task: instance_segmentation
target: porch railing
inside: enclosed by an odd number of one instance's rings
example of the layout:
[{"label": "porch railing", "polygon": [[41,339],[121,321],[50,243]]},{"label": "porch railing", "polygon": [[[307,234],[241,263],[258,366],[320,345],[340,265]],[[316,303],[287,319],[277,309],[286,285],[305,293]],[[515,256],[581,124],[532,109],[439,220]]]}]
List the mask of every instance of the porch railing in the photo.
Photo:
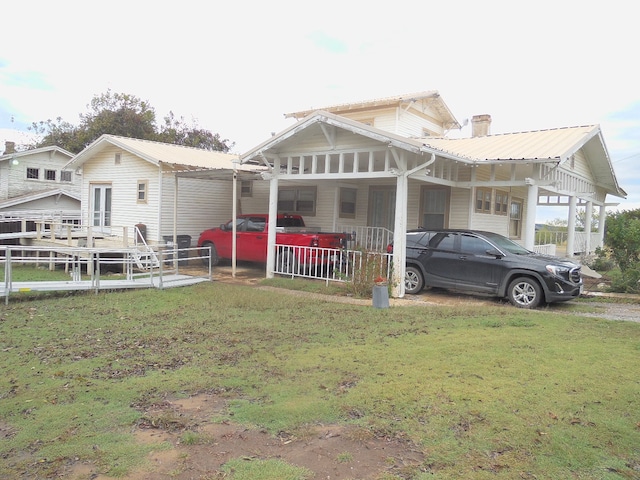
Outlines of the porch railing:
[{"label": "porch railing", "polygon": [[[564,231],[550,231],[542,230],[535,233],[535,241],[536,247],[534,250],[538,251],[538,247],[549,245],[555,245],[557,250],[565,252],[570,255],[581,253],[593,253],[598,248],[603,246],[600,238],[600,234],[596,232],[575,232],[574,241],[574,252],[566,252],[566,250],[568,236],[568,232]],[[590,251],[586,252],[587,248],[587,237],[590,241]]]},{"label": "porch railing", "polygon": [[352,226],[348,225],[339,225],[337,231],[350,234],[350,239],[348,244],[349,248],[360,248],[368,251],[385,252],[387,247],[393,240],[393,231],[383,227]]},{"label": "porch railing", "polygon": [[283,245],[276,245],[277,253],[273,273],[287,276],[317,279],[326,281],[349,282],[365,268],[373,272],[382,272],[386,279],[390,280],[392,255],[387,253],[348,249],[337,249]]}]

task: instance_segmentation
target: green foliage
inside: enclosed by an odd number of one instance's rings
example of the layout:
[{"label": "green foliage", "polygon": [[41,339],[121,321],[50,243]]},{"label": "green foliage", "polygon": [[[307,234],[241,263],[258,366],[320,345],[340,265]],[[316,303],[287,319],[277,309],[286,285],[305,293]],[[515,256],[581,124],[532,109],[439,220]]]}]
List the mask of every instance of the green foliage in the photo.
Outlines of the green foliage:
[{"label": "green foliage", "polygon": [[589,262],[589,267],[598,272],[609,272],[615,268],[615,262],[611,258],[605,249],[598,247],[595,252],[595,258]]},{"label": "green foliage", "polygon": [[176,119],[172,112],[166,117],[164,125],[158,128],[156,124],[156,116],[155,111],[148,101],[144,101],[133,95],[113,92],[109,90],[105,93],[94,96],[90,103],[88,112],[80,115],[80,124],[75,126],[59,117],[54,121],[48,120],[33,123],[30,129],[44,138],[33,148],[55,145],[77,154],[103,134],[108,134],[147,140],[157,141],[217,151],[228,152],[233,146],[228,140],[201,128],[197,124],[187,125],[182,118]]},{"label": "green foliage", "polygon": [[623,273],[640,262],[640,209],[635,210],[619,212],[612,214],[607,218],[604,242],[611,256]]},{"label": "green foliage", "polygon": [[612,291],[630,293],[640,293],[640,209],[618,212],[607,217],[604,241],[605,247],[597,256],[609,258],[620,268],[620,275],[614,277],[611,286]]},{"label": "green foliage", "polygon": [[352,273],[350,278],[347,283],[353,295],[360,298],[364,298],[371,297],[373,287],[377,280],[383,280],[387,283],[388,274],[387,257],[376,252],[370,252],[363,249],[356,250],[357,254],[353,256],[353,264],[351,265]]}]

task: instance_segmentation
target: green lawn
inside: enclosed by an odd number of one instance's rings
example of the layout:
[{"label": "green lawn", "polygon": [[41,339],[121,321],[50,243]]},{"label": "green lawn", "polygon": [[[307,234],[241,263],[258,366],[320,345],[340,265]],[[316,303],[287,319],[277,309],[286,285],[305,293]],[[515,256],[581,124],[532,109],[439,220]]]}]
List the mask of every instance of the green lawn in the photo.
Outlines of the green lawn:
[{"label": "green lawn", "polygon": [[315,423],[355,424],[378,436],[408,438],[425,453],[425,462],[406,478],[427,479],[491,478],[628,479],[640,477],[640,324],[579,317],[551,309],[532,312],[503,306],[471,307],[395,307],[384,309],[316,300],[300,295],[275,294],[255,288],[212,282],[186,288],[15,298],[0,310],[0,478],[43,478],[55,476],[60,466],[70,461],[96,462],[109,476],[122,476],[141,463],[152,446],[135,443],[131,429],[141,418],[141,407],[172,396],[218,391],[229,397],[234,421],[276,432],[291,431]]}]

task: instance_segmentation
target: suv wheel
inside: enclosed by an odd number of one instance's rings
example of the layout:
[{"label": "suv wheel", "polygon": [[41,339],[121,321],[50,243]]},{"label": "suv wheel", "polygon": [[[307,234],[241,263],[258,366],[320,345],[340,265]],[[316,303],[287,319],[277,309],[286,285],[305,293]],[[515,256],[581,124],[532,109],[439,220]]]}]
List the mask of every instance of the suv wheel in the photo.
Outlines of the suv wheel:
[{"label": "suv wheel", "polygon": [[407,266],[405,273],[405,292],[411,294],[417,294],[423,289],[424,283],[422,276],[422,274],[418,268],[411,266]]},{"label": "suv wheel", "polygon": [[521,308],[533,309],[537,307],[542,303],[543,297],[542,289],[537,281],[526,277],[519,277],[511,282],[508,288],[508,297],[510,302],[515,306]]}]

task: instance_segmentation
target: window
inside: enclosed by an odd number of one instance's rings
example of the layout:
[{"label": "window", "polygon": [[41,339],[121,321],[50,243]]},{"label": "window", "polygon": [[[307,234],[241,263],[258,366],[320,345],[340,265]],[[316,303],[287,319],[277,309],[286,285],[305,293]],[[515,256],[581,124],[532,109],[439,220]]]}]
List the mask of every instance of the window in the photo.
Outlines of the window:
[{"label": "window", "polygon": [[56,179],[56,171],[54,170],[45,169],[45,180],[55,181]]},{"label": "window", "polygon": [[249,217],[246,224],[246,231],[257,232],[265,232],[266,223],[264,217]]},{"label": "window", "polygon": [[38,168],[34,168],[28,167],[27,170],[27,179],[39,179],[39,170]]},{"label": "window", "polygon": [[521,238],[522,218],[523,200],[519,199],[513,199],[511,202],[510,212],[509,231],[509,236],[512,238]]},{"label": "window", "polygon": [[429,246],[432,248],[436,248],[441,250],[450,251],[455,251],[456,249],[455,244],[459,234],[453,233],[439,233],[433,236],[429,242]]},{"label": "window", "polygon": [[296,188],[283,188],[278,191],[278,211],[286,213],[296,213],[306,215],[315,215],[316,207],[316,197],[317,187],[298,187]]},{"label": "window", "polygon": [[72,172],[70,171],[64,171],[64,170],[60,172],[60,181],[63,182],[71,182],[72,180]]},{"label": "window", "polygon": [[487,242],[485,240],[478,237],[466,234],[461,234],[461,253],[464,254],[480,255],[481,256],[486,255],[487,250],[492,249],[492,246]]},{"label": "window", "polygon": [[137,203],[147,203],[148,184],[148,180],[141,180],[137,182]]},{"label": "window", "polygon": [[492,190],[485,188],[476,188],[476,194],[475,211],[478,213],[491,213]]},{"label": "window", "polygon": [[356,218],[356,205],[357,189],[351,188],[342,187],[340,190],[340,211],[339,216],[342,218]]},{"label": "window", "polygon": [[444,228],[448,221],[447,216],[449,208],[449,191],[448,187],[436,187],[424,186],[421,191],[421,206],[420,219],[421,217],[420,227],[428,229],[437,229]]},{"label": "window", "polygon": [[253,181],[241,181],[241,197],[252,197],[252,193]]},{"label": "window", "polygon": [[121,154],[119,153],[115,153],[114,160],[115,165],[120,165],[121,163]]},{"label": "window", "polygon": [[509,194],[506,192],[496,190],[495,197],[495,206],[494,213],[497,215],[508,215],[508,202]]}]

